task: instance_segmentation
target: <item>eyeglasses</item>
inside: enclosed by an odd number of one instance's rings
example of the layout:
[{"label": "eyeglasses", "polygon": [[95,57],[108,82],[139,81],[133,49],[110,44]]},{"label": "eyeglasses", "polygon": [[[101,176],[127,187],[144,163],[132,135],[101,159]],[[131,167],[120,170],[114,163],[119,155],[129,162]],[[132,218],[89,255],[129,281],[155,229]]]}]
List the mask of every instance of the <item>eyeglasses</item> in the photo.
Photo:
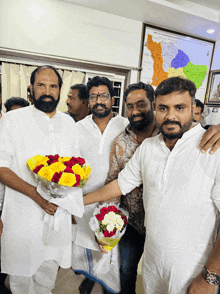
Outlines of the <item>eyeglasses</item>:
[{"label": "eyeglasses", "polygon": [[106,101],[109,97],[110,93],[106,92],[107,93],[95,94],[89,94],[89,99],[92,101],[97,101],[98,97],[100,97],[101,101]]}]

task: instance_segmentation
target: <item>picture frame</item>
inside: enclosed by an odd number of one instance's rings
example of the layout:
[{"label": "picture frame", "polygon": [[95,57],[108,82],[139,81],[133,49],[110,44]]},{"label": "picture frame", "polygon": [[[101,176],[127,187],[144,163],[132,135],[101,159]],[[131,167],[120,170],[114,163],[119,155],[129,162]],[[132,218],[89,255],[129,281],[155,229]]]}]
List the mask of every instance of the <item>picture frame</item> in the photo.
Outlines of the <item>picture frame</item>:
[{"label": "picture frame", "polygon": [[214,70],[212,71],[211,72],[209,82],[206,95],[206,105],[210,106],[219,107],[220,107],[220,70]]},{"label": "picture frame", "polygon": [[215,46],[215,42],[211,40],[205,39],[159,27],[143,23],[142,38],[139,67],[140,69],[139,80],[147,84],[150,84],[155,89],[161,81],[173,76],[180,76],[188,79],[194,82],[197,88],[196,97],[199,100],[204,103],[206,96],[214,50]]}]

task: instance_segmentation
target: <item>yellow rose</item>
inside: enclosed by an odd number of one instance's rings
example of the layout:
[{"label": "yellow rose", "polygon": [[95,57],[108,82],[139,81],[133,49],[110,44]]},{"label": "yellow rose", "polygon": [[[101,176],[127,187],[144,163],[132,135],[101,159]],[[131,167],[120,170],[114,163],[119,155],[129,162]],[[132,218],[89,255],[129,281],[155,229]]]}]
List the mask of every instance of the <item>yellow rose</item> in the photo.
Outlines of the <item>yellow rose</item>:
[{"label": "yellow rose", "polygon": [[72,187],[76,182],[76,178],[74,174],[70,173],[64,173],[66,172],[62,173],[61,177],[58,183],[65,186],[69,186]]},{"label": "yellow rose", "polygon": [[38,173],[38,175],[50,181],[51,181],[52,178],[54,174],[53,170],[51,170],[47,165],[46,167],[42,167]]},{"label": "yellow rose", "polygon": [[72,158],[70,157],[60,157],[58,160],[58,161],[63,163],[64,162],[68,161]]},{"label": "yellow rose", "polygon": [[85,178],[86,178],[90,175],[91,171],[91,166],[89,165],[85,166],[84,165]]},{"label": "yellow rose", "polygon": [[33,157],[29,159],[28,158],[27,164],[32,171],[38,166],[42,164],[45,166],[47,165],[48,157],[39,155],[37,155]]},{"label": "yellow rose", "polygon": [[54,162],[56,163],[53,163],[48,167],[54,172],[52,173],[64,171],[66,167],[62,162]]},{"label": "yellow rose", "polygon": [[80,164],[75,164],[72,168],[73,172],[78,175],[80,176],[81,180],[85,178],[85,173],[84,168],[79,165]]}]

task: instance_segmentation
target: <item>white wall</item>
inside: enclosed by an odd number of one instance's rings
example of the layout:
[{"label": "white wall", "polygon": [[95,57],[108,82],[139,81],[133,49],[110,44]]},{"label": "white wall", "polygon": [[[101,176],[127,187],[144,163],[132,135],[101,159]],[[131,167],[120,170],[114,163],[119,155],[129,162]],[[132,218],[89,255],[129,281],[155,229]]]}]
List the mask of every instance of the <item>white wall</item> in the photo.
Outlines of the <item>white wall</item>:
[{"label": "white wall", "polygon": [[99,62],[107,64],[129,67],[138,67],[142,29],[142,24],[141,22],[86,8],[74,5],[70,3],[53,0],[0,0],[0,47],[27,51],[59,56],[71,58]]}]

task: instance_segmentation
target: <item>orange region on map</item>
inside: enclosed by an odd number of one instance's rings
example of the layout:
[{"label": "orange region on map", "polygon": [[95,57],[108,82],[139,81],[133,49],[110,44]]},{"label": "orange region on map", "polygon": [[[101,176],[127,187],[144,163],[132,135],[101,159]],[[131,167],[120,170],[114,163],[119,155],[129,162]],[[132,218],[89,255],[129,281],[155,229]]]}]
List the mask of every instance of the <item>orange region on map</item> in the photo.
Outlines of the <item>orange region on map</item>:
[{"label": "orange region on map", "polygon": [[156,86],[160,85],[159,84],[159,83],[168,78],[168,73],[164,71],[163,66],[162,48],[161,44],[153,41],[152,39],[152,35],[148,34],[147,44],[145,45],[151,52],[151,56],[153,60],[154,64],[153,65],[154,69],[154,73],[152,78],[152,82],[151,85]]}]

